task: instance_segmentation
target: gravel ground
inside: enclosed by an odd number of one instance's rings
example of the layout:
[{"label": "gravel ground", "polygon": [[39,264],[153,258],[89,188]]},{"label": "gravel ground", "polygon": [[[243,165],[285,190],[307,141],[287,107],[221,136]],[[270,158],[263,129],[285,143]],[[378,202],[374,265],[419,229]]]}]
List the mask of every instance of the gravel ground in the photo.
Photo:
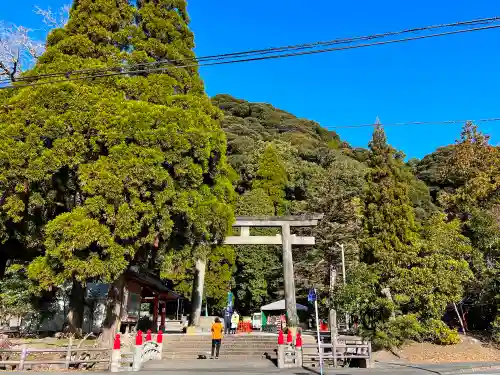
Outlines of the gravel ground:
[{"label": "gravel ground", "polygon": [[406,346],[400,350],[393,351],[400,357],[395,356],[391,353],[383,351],[374,353],[374,359],[385,362],[389,362],[393,361],[409,363],[444,363],[467,362],[481,362],[500,361],[500,350],[491,345],[485,344],[478,340],[471,337],[462,337],[462,343],[450,346],[443,346],[426,343],[414,343]]}]

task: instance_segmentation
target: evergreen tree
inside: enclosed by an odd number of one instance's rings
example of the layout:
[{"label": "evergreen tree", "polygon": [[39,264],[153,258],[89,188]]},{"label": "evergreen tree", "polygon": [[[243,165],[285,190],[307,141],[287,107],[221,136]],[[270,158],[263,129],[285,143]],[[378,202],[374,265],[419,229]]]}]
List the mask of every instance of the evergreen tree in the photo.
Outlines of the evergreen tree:
[{"label": "evergreen tree", "polygon": [[365,263],[374,265],[381,274],[385,281],[395,276],[393,268],[406,263],[410,254],[415,254],[418,237],[418,228],[409,194],[409,182],[408,175],[402,170],[403,162],[395,157],[395,151],[387,142],[386,136],[382,127],[378,126],[375,130],[371,141],[369,145],[370,153],[367,163],[370,169],[366,176],[366,192],[364,215],[364,221],[365,239],[362,251],[362,259]]},{"label": "evergreen tree", "polygon": [[261,189],[268,195],[272,202],[274,207],[274,215],[279,215],[284,213],[285,188],[288,181],[288,178],[284,163],[274,144],[271,143],[266,146],[262,155],[259,161],[256,178],[252,184],[253,189]]},{"label": "evergreen tree", "polygon": [[[230,225],[232,213],[229,201],[232,194],[225,157],[225,137],[219,126],[220,113],[205,95],[196,67],[178,68],[162,62],[165,71],[154,73],[141,72],[90,80],[68,81],[15,90],[5,101],[5,110],[0,115],[0,190],[3,195],[1,208],[2,232],[9,234],[15,226],[37,227],[38,233],[45,232],[44,253],[31,263],[28,274],[45,289],[73,280],[83,283],[90,278],[115,283],[110,294],[106,324],[110,335],[116,331],[124,304],[124,272],[130,264],[154,265],[160,255],[170,249],[191,248],[191,255],[203,258],[210,254],[211,244],[222,240]],[[157,62],[167,58],[175,64],[184,64],[179,60],[192,58],[193,36],[189,29],[185,0],[141,0],[134,4],[126,0],[76,0],[72,7],[68,24],[64,28],[52,31],[48,38],[47,49],[29,75],[101,67],[109,68],[124,64],[133,70],[136,63]],[[44,214],[43,223],[32,218],[38,211]]]},{"label": "evergreen tree", "polygon": [[[458,339],[452,332],[447,331],[440,319],[448,304],[455,302],[462,297],[466,283],[471,280],[472,274],[469,264],[474,256],[470,241],[462,235],[460,223],[456,221],[447,222],[444,215],[433,215],[419,227],[416,221],[410,198],[412,178],[401,159],[387,143],[385,133],[381,127],[376,127],[371,143],[368,161],[367,187],[364,215],[364,235],[361,258],[363,263],[353,271],[352,283],[340,295],[339,300],[345,299],[342,309],[356,308],[361,310],[363,324],[375,332],[375,342],[384,346],[399,345],[406,339],[430,339],[437,342],[452,343]],[[365,283],[365,291],[357,296]]]},{"label": "evergreen tree", "polygon": [[462,129],[461,138],[453,147],[449,157],[439,171],[444,180],[452,183],[452,187],[441,192],[438,198],[439,203],[450,212],[464,219],[477,207],[487,209],[498,202],[498,193],[500,182],[497,177],[500,173],[500,149],[489,144],[490,137],[481,132],[472,122],[467,122]]}]

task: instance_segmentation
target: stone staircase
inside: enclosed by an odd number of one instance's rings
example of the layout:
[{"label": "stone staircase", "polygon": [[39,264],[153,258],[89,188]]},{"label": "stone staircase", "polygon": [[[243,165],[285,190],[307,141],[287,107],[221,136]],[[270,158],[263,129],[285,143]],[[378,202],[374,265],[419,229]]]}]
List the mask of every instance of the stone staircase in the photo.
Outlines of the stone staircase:
[{"label": "stone staircase", "polygon": [[[227,335],[223,338],[220,353],[220,359],[225,360],[253,360],[276,360],[277,356],[277,335],[273,334],[264,334],[256,331],[256,333],[246,334]],[[163,360],[189,360],[206,358],[210,358],[211,348],[211,336],[207,334],[199,334],[197,335],[165,335],[164,339],[162,357]],[[317,342],[314,337],[304,335],[303,340],[304,344]]]},{"label": "stone staircase", "polygon": [[[239,334],[225,336],[222,341],[220,352],[220,358],[228,360],[271,360],[276,358],[277,354],[277,335],[245,334]],[[206,334],[201,334],[197,335],[168,335],[164,336],[162,358],[165,360],[171,359],[188,360],[204,358],[209,358],[211,350],[211,336]]]}]

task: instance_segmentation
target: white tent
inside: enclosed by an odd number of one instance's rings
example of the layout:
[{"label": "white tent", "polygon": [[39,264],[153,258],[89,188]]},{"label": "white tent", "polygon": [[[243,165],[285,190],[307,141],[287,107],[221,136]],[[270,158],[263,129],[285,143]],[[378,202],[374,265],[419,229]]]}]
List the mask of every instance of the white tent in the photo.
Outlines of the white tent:
[{"label": "white tent", "polygon": [[[261,311],[283,311],[286,309],[285,306],[285,300],[283,299],[284,300],[277,301],[261,307]],[[296,306],[297,311],[308,311],[308,307],[305,306],[297,303]]]}]

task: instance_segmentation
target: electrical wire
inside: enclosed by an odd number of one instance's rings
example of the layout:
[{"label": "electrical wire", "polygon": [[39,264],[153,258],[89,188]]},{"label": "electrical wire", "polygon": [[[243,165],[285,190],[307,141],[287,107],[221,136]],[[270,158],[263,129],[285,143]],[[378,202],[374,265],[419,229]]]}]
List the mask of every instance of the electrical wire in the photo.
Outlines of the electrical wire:
[{"label": "electrical wire", "polygon": [[383,127],[390,126],[405,126],[436,125],[462,124],[468,121],[475,123],[500,122],[500,117],[495,117],[493,118],[486,118],[474,120],[469,119],[467,120],[455,120],[433,121],[422,121],[404,122],[392,123],[384,124],[386,123],[376,124],[365,124],[351,125],[329,126],[326,128],[330,129],[346,129],[350,128],[352,129],[369,127],[373,127],[379,125]]},{"label": "electrical wire", "polygon": [[[67,78],[72,75],[94,73],[98,74],[121,69],[130,69],[136,67],[156,66],[163,64],[172,64],[186,62],[198,62],[217,61],[242,57],[264,55],[279,52],[284,52],[315,48],[321,46],[325,47],[337,44],[345,44],[388,37],[393,36],[445,28],[467,26],[492,23],[500,21],[500,17],[491,17],[467,21],[463,21],[452,23],[427,26],[377,34],[373,35],[363,36],[310,43],[267,48],[206,56],[173,60],[168,59],[152,62],[141,63],[132,65],[119,65],[114,67],[104,68],[95,68],[70,71],[49,73],[16,78],[16,82],[25,81],[30,81],[43,78],[51,78],[59,76],[63,76]],[[3,82],[10,82],[10,79],[4,79]]]},{"label": "electrical wire", "polygon": [[54,80],[38,82],[27,84],[3,86],[0,89],[10,89],[36,86],[55,83],[109,77],[122,75],[148,73],[163,72],[173,68],[176,69],[194,67],[198,67],[233,64],[256,61],[285,58],[323,53],[361,48],[398,43],[425,39],[445,36],[500,28],[500,25],[493,25],[462,30],[457,30],[433,34],[386,41],[382,41],[373,43],[368,43],[357,45],[323,49],[311,51],[306,51],[289,53],[277,55],[248,58],[236,60],[222,61],[218,61],[199,64],[175,65],[167,67],[124,71],[102,74],[89,75],[78,77],[70,77],[64,80]]},{"label": "electrical wire", "polygon": [[[467,21],[463,21],[452,23],[427,26],[366,36],[355,37],[343,39],[338,39],[302,44],[284,46],[229,53],[182,59],[174,60],[167,59],[153,62],[134,64],[134,66],[146,66],[188,61],[206,61],[240,57],[251,55],[259,55],[280,52],[314,48],[320,46],[327,46],[337,44],[343,44],[366,40],[370,40],[409,33],[414,33],[429,30],[444,28],[465,26],[492,23],[500,20],[500,17],[489,17]],[[16,81],[31,80],[43,77],[52,77],[62,75],[86,73],[96,73],[119,69],[120,66],[106,68],[94,68],[63,72],[57,72],[23,77],[19,77]],[[122,68],[128,66],[121,65]]]}]

